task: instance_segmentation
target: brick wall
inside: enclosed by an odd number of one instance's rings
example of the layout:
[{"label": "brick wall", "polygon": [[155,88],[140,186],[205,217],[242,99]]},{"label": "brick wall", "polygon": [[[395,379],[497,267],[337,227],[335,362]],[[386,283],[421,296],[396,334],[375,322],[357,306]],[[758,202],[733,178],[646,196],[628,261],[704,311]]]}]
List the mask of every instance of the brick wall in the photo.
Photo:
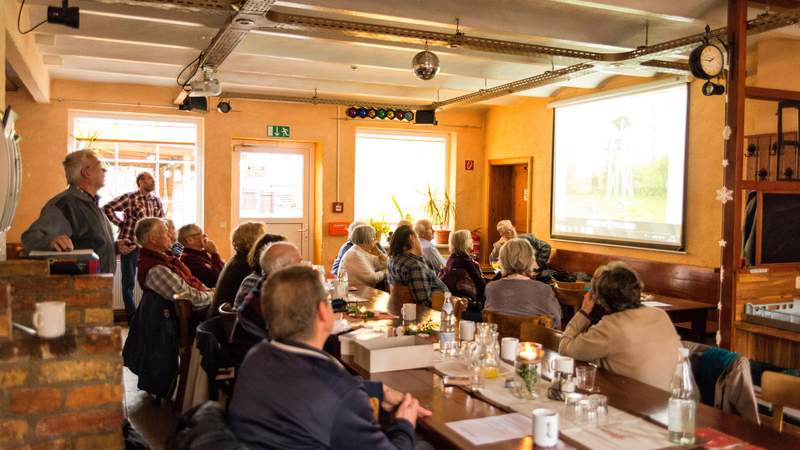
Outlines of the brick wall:
[{"label": "brick wall", "polygon": [[48,263],[44,261],[24,260],[0,261],[0,283],[10,283],[14,298],[12,309],[14,320],[25,325],[31,325],[31,318],[35,308],[35,303],[45,301],[66,301],[66,327],[101,325],[106,326],[113,326],[113,274],[71,276],[63,275],[49,275]]},{"label": "brick wall", "polygon": [[68,329],[67,334],[60,338],[46,340],[16,333],[12,341],[0,342],[0,448],[17,449],[51,448],[77,450],[92,449],[122,449],[121,428],[123,417],[122,398],[123,394],[120,329],[116,327],[79,327]]}]

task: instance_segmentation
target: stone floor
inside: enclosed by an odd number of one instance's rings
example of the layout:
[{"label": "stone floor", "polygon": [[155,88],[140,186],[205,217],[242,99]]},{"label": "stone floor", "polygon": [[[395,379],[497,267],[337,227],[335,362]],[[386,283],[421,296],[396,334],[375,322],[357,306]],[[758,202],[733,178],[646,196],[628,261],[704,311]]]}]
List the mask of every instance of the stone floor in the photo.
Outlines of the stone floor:
[{"label": "stone floor", "polygon": [[[172,402],[165,402],[157,403],[153,397],[137,388],[138,377],[127,368],[123,368],[123,378],[125,390],[124,399],[125,412],[132,425],[150,444],[153,450],[161,450],[165,448],[166,440],[174,430],[177,420],[177,413]],[[123,331],[123,342],[127,335],[127,326]]]}]

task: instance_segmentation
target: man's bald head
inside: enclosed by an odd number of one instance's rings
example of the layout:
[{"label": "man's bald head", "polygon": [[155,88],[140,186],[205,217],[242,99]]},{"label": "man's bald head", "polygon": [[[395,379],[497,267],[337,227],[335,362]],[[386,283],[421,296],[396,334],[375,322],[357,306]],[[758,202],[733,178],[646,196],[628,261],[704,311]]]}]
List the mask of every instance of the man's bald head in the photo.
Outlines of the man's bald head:
[{"label": "man's bald head", "polygon": [[259,260],[262,272],[265,278],[271,274],[283,268],[300,263],[302,261],[302,257],[298,249],[293,243],[286,241],[281,241],[268,244],[263,251]]}]

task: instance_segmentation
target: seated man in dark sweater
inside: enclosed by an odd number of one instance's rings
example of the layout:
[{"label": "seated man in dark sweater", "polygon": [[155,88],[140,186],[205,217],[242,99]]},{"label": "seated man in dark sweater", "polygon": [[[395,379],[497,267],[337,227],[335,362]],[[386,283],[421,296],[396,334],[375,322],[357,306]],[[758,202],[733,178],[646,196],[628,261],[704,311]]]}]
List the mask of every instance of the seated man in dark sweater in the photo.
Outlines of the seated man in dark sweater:
[{"label": "seated man in dark sweater", "polygon": [[219,256],[215,243],[209,239],[200,227],[194,224],[189,224],[181,227],[178,231],[178,242],[184,246],[182,255],[180,257],[181,261],[191,270],[193,276],[199,279],[206,286],[212,288],[216,287],[217,281],[225,263]]},{"label": "seated man in dark sweater", "polygon": [[[229,411],[230,425],[237,437],[252,449],[405,449],[414,449],[414,429],[417,417],[431,414],[412,397],[376,383],[367,382],[348,373],[338,361],[320,349],[333,328],[334,315],[319,273],[310,267],[292,266],[273,273],[264,285],[261,301],[273,341],[263,341],[250,351],[240,370]],[[395,410],[394,419],[385,433],[373,422],[373,411],[369,397],[370,392],[382,394],[381,407]]]}]

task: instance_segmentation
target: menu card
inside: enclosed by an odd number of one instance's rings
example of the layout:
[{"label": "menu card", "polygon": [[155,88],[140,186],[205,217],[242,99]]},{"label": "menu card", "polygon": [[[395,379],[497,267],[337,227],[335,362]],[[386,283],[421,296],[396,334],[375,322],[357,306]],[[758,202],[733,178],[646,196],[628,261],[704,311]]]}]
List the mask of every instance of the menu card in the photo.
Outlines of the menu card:
[{"label": "menu card", "polygon": [[674,446],[667,438],[667,430],[642,419],[631,417],[631,420],[617,421],[596,427],[581,426],[562,429],[561,433],[566,436],[589,448],[596,450],[627,450],[631,449],[644,450],[654,450]]},{"label": "menu card", "polygon": [[484,418],[464,420],[446,423],[446,425],[466,439],[473,445],[481,445],[513,439],[518,439],[531,434],[532,426],[532,420],[524,415],[516,413],[501,415],[484,417]]}]

